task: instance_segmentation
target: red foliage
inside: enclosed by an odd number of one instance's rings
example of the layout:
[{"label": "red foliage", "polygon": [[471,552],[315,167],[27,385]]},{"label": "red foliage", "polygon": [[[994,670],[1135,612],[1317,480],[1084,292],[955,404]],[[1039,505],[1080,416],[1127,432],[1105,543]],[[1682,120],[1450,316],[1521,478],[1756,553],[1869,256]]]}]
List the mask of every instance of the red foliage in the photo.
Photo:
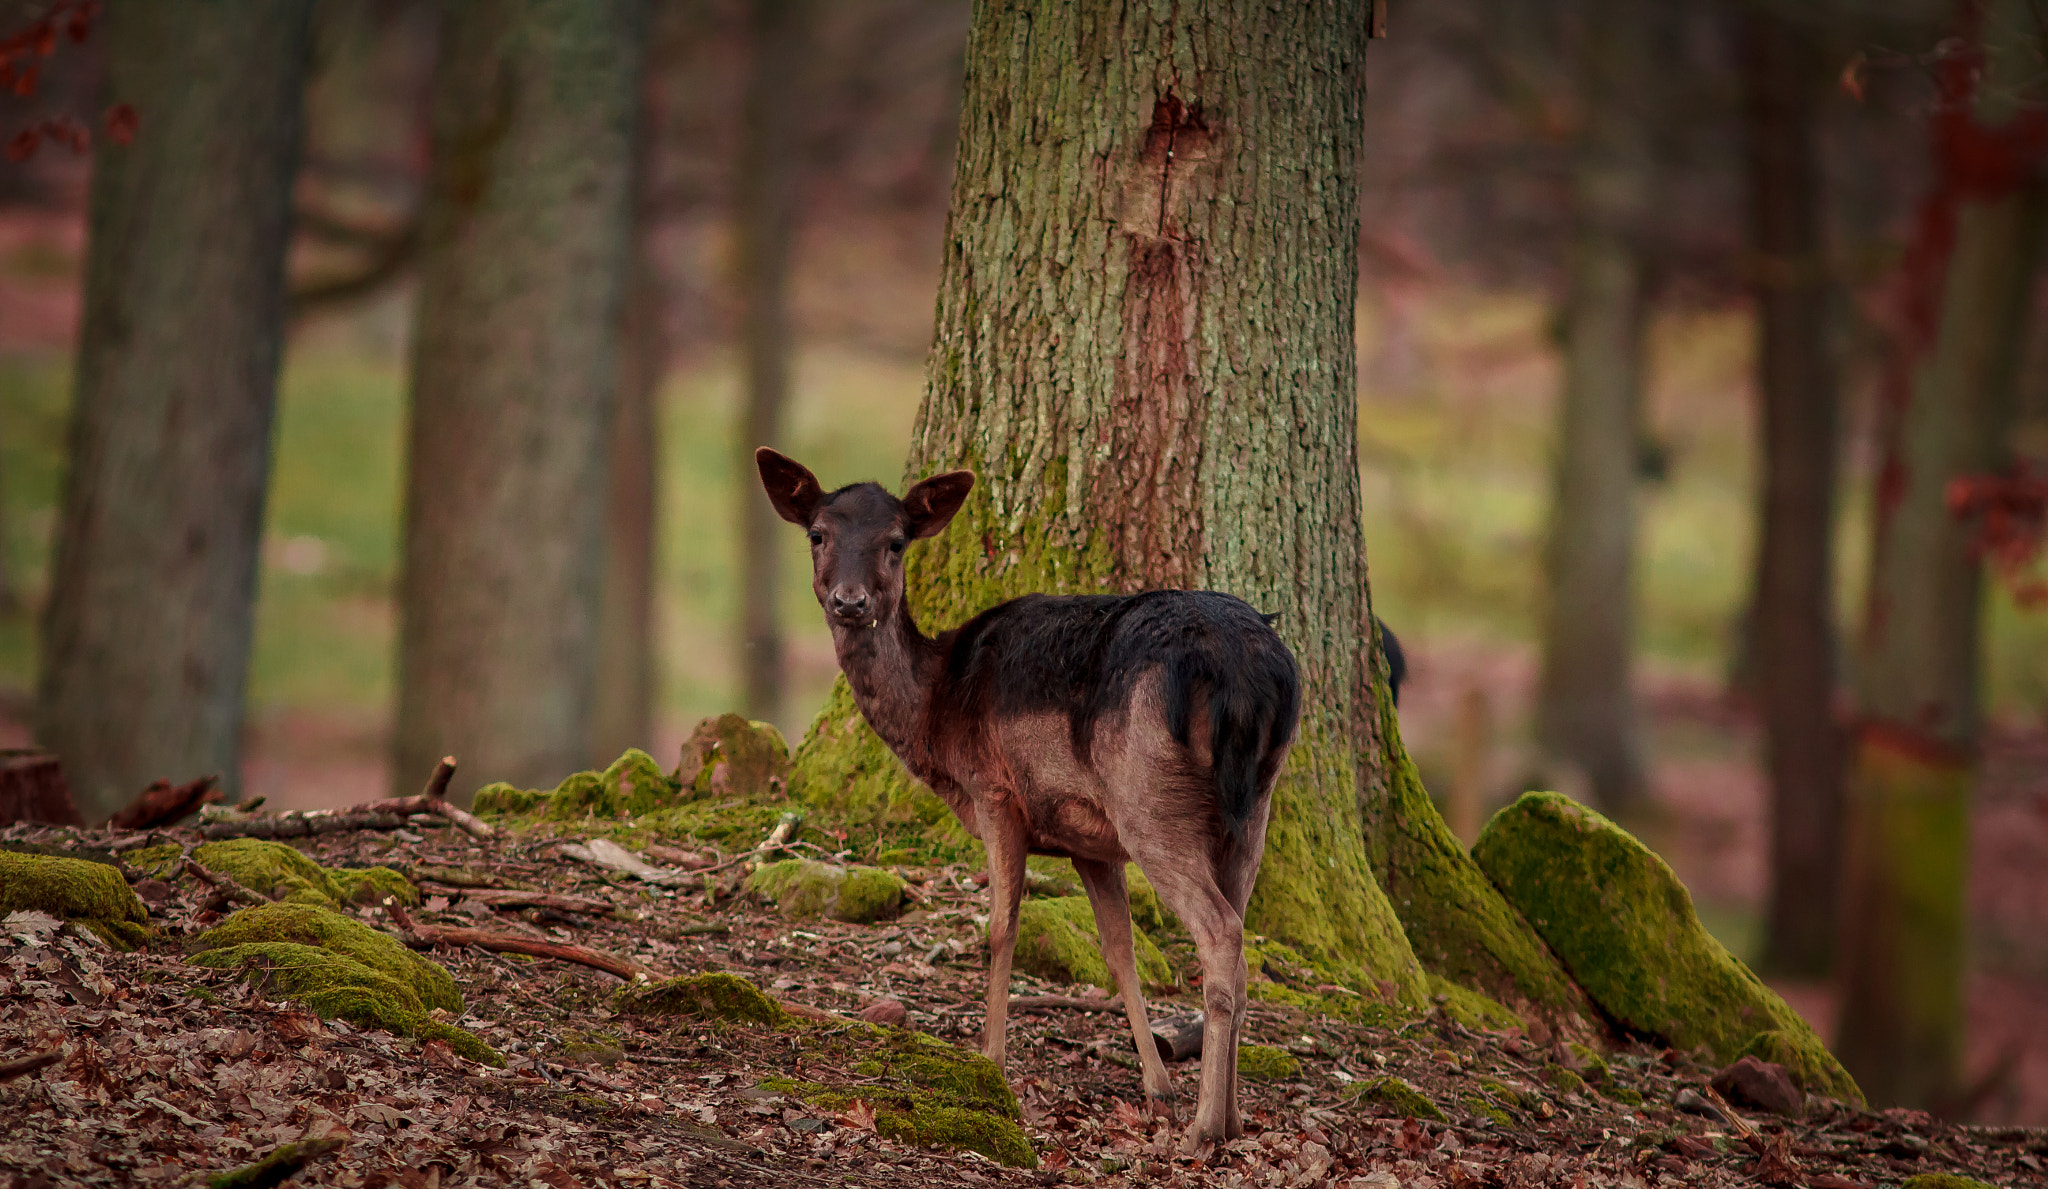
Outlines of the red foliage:
[{"label": "red foliage", "polygon": [[1950,481],[1946,494],[1949,511],[1959,519],[1975,519],[1979,526],[1973,547],[2009,587],[2017,603],[2024,607],[2048,606],[2048,577],[2033,570],[2048,540],[2048,467],[2019,461],[2004,475],[1963,476]]},{"label": "red foliage", "polygon": [[[33,98],[39,85],[42,60],[51,57],[58,46],[60,29],[76,43],[86,40],[104,6],[99,0],[60,0],[20,30],[0,38],[0,86],[20,98]],[[82,122],[70,116],[57,115],[33,120],[8,140],[7,156],[16,163],[28,160],[46,139],[59,141],[82,153],[90,147],[90,134]]]}]

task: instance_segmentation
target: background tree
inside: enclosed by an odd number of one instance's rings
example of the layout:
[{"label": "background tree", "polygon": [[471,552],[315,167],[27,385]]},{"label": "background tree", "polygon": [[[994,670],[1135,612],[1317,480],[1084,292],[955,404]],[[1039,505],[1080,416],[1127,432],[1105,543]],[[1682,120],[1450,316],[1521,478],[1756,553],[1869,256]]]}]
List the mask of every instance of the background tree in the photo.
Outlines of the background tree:
[{"label": "background tree", "polygon": [[239,785],[246,680],[284,313],[284,271],[311,5],[305,0],[242,0],[194,7],[141,0],[110,11],[104,29],[107,101],[140,113],[132,144],[103,139],[96,155],[89,216],[90,242],[62,514],[43,629],[36,736],[62,758],[81,812],[95,820],[124,805],[152,780],[219,773],[230,790]]},{"label": "background tree", "polygon": [[1827,973],[1832,955],[1839,876],[1842,747],[1835,711],[1836,668],[1833,546],[1838,430],[1836,383],[1828,332],[1832,283],[1823,234],[1818,125],[1819,92],[1828,80],[1813,28],[1770,3],[1754,3],[1743,15],[1749,232],[1758,335],[1756,368],[1763,470],[1759,516],[1761,531],[1749,629],[1752,684],[1761,713],[1771,804],[1771,882],[1761,967],[1776,972],[1813,976]]},{"label": "background tree", "polygon": [[741,709],[752,719],[775,719],[781,714],[785,683],[782,636],[777,622],[782,527],[759,493],[752,461],[755,447],[781,443],[793,355],[788,292],[791,247],[796,228],[798,171],[803,157],[798,141],[801,88],[811,16],[807,0],[749,0],[750,63],[742,111],[734,190],[737,254],[735,273],[741,308],[740,340],[744,361],[745,404],[735,448],[738,465]]},{"label": "background tree", "polygon": [[1571,167],[1572,237],[1565,296],[1558,316],[1563,353],[1563,396],[1555,457],[1555,487],[1545,555],[1546,596],[1535,722],[1536,737],[1548,752],[1584,771],[1595,804],[1610,815],[1629,816],[1640,809],[1646,792],[1646,767],[1631,679],[1635,619],[1634,564],[1646,309],[1649,262],[1643,239],[1655,183],[1649,99],[1657,90],[1652,7],[1629,0],[1587,0],[1581,9],[1576,52],[1581,91],[1578,138]]},{"label": "background tree", "polygon": [[1885,453],[1877,478],[1873,554],[1856,669],[1860,714],[1849,781],[1849,825],[1839,962],[1843,999],[1838,1048],[1843,1061],[1875,1102],[1920,1107],[1953,1106],[1961,1075],[1969,822],[1979,749],[1982,569],[1970,529],[1949,503],[1957,480],[2004,472],[2022,336],[2041,252],[2043,223],[2042,152],[2048,140],[2040,25],[2026,0],[1961,4],[1960,36],[1937,61],[1938,102],[1931,116],[1935,180],[1901,270],[1898,350],[1885,392]]},{"label": "background tree", "polygon": [[433,162],[426,208],[411,384],[394,784],[409,787],[445,752],[460,756],[470,792],[483,779],[547,786],[582,766],[590,731],[606,498],[605,464],[618,380],[617,352],[631,241],[631,165],[645,12],[639,0],[478,0],[449,10],[433,102]]}]

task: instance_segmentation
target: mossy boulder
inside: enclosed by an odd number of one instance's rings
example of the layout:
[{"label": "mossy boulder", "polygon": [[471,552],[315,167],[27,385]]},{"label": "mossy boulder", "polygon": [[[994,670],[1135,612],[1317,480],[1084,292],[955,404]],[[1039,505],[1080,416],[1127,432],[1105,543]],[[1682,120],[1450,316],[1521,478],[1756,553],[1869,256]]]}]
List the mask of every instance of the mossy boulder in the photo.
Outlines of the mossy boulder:
[{"label": "mossy boulder", "polygon": [[419,889],[403,874],[388,867],[379,865],[359,868],[333,868],[327,869],[348,903],[369,907],[380,905],[389,900],[407,906],[417,905],[421,899]]},{"label": "mossy boulder", "polygon": [[1258,1044],[1240,1043],[1238,1050],[1238,1071],[1240,1076],[1248,1080],[1266,1082],[1285,1080],[1297,1076],[1300,1071],[1300,1062],[1296,1057],[1278,1048]]},{"label": "mossy boulder", "polygon": [[423,1040],[444,1040],[454,1051],[480,1063],[502,1067],[504,1058],[474,1035],[433,1018],[412,984],[322,946],[283,941],[264,941],[223,946],[198,953],[189,959],[193,964],[216,969],[244,969],[252,982],[261,980],[279,995],[301,1003],[324,1018],[339,1018],[363,1028],[377,1028]]},{"label": "mossy boulder", "polygon": [[181,872],[183,847],[175,843],[166,843],[124,852],[119,856],[122,862],[147,877],[162,880],[174,880]]},{"label": "mossy boulder", "polygon": [[877,1131],[888,1138],[916,1146],[972,1150],[1012,1167],[1035,1168],[1038,1159],[1020,1125],[1021,1111],[999,1068],[980,1055],[963,1050],[924,1033],[864,1025],[854,1032],[855,1039],[873,1042],[850,1072],[868,1082],[855,1094],[817,1084],[774,1079],[763,1086],[826,1109],[843,1110],[857,1097],[867,1099],[875,1110]]},{"label": "mossy boulder", "polygon": [[[646,752],[630,748],[602,772],[587,771],[570,775],[539,804],[544,820],[568,822],[588,819],[613,820],[638,817],[673,805],[677,799],[677,785]],[[525,802],[524,798],[500,797],[494,800]]]},{"label": "mossy boulder", "polygon": [[615,998],[613,1008],[622,1015],[668,1015],[779,1028],[795,1027],[795,1018],[778,1002],[743,977],[723,972],[712,972],[622,989]]},{"label": "mossy boulder", "polygon": [[1900,1185],[1900,1189],[1997,1189],[1988,1183],[1953,1174],[1939,1173],[1923,1173],[1906,1178]]},{"label": "mossy boulder", "polygon": [[1736,1057],[1751,1056],[1783,1067],[1803,1092],[1853,1102],[1862,1102],[1861,1090],[1839,1066],[1810,1029],[1800,1031],[1778,1029],[1757,1033]]},{"label": "mossy boulder", "polygon": [[1404,1079],[1389,1075],[1360,1081],[1345,1091],[1345,1096],[1355,1101],[1372,1106],[1399,1117],[1441,1122],[1449,1121],[1442,1110],[1432,1101]]},{"label": "mossy boulder", "polygon": [[900,877],[880,868],[861,866],[845,868],[812,860],[792,859],[765,865],[748,876],[746,889],[774,902],[785,917],[796,919],[824,916],[851,923],[864,924],[893,918],[899,914],[907,885]]},{"label": "mossy boulder", "polygon": [[1558,1092],[1567,1094],[1583,1092],[1587,1085],[1586,1080],[1578,1073],[1560,1064],[1553,1063],[1545,1065],[1542,1071],[1543,1078]]},{"label": "mossy boulder", "polygon": [[28,909],[68,920],[96,934],[118,949],[127,950],[144,945],[153,938],[145,905],[128,886],[116,867],[70,858],[0,851],[0,914]]},{"label": "mossy boulder", "polygon": [[406,986],[425,1008],[461,1013],[464,1002],[445,968],[412,952],[394,937],[321,906],[286,902],[243,908],[192,941],[192,949],[201,953],[267,943],[286,943],[322,949],[356,962]]},{"label": "mossy boulder", "polygon": [[523,790],[503,781],[489,784],[477,790],[473,796],[472,807],[477,814],[520,815],[531,813],[546,805],[552,794],[552,790]]},{"label": "mossy boulder", "polygon": [[1690,897],[1669,866],[1630,835],[1595,812],[1555,793],[1528,793],[1493,816],[1472,848],[1473,858],[1558,957],[1574,979],[1605,1012],[1631,1031],[1653,1035],[1681,1051],[1704,1045],[1720,1063],[1733,1062],[1759,1033],[1779,1031],[1788,1038],[1783,1063],[1806,1090],[1861,1104],[1861,1092],[1804,1020],[1700,925]]},{"label": "mossy boulder", "polygon": [[786,794],[792,769],[790,748],[778,729],[769,722],[751,721],[733,712],[701,720],[682,748],[680,762],[670,779],[691,798],[739,796],[750,800]]},{"label": "mossy boulder", "polygon": [[275,900],[308,904],[331,905],[345,903],[349,897],[329,871],[290,845],[264,839],[242,838],[204,843],[193,850],[193,859],[210,870],[230,877],[247,889]]},{"label": "mossy boulder", "polygon": [[[1025,900],[1019,906],[1015,959],[1017,969],[1054,981],[1088,983],[1114,991],[1116,984],[1101,954],[1092,909],[1085,896]],[[1174,981],[1172,968],[1151,938],[1134,924],[1133,941],[1139,980],[1145,986],[1170,986]]]}]

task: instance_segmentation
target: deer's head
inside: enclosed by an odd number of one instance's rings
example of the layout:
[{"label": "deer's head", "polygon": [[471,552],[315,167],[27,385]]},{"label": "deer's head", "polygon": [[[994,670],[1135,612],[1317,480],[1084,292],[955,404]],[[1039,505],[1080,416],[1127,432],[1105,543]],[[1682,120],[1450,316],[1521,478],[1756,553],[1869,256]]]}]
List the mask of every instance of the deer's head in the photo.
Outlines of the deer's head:
[{"label": "deer's head", "polygon": [[814,593],[834,630],[874,629],[893,619],[902,603],[904,586],[903,554],[910,541],[938,534],[957,513],[975,481],[972,471],[953,471],[921,480],[899,499],[875,483],[859,483],[826,493],[808,468],[765,446],[755,452],[765,491],[781,518],[806,530],[811,546]]}]

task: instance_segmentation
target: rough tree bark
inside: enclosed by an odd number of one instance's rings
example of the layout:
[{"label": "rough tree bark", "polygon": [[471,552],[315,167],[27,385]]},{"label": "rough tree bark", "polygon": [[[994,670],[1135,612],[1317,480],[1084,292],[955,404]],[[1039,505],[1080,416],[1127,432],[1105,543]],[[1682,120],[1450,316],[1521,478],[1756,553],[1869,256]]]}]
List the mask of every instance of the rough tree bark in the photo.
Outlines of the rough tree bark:
[{"label": "rough tree bark", "polygon": [[1582,87],[1580,138],[1571,172],[1575,223],[1562,321],[1564,374],[1561,418],[1554,465],[1554,498],[1545,557],[1546,597],[1535,729],[1547,753],[1584,771],[1596,805],[1610,816],[1628,818],[1640,809],[1647,784],[1639,721],[1630,681],[1634,620],[1635,487],[1637,479],[1647,265],[1640,237],[1652,196],[1653,174],[1647,96],[1655,86],[1648,7],[1632,0],[1589,0],[1576,54]]},{"label": "rough tree bark", "polygon": [[786,286],[797,212],[799,80],[807,41],[809,0],[750,0],[752,56],[743,112],[743,132],[735,180],[738,255],[736,273],[743,309],[741,333],[745,372],[745,407],[735,448],[738,482],[742,709],[753,720],[774,720],[781,714],[785,683],[782,636],[777,622],[782,526],[760,494],[752,452],[761,445],[780,445],[793,353]]},{"label": "rough tree bark", "polygon": [[99,141],[90,202],[90,239],[64,500],[43,631],[37,736],[60,755],[83,815],[97,821],[125,805],[151,781],[219,773],[231,790],[239,784],[244,703],[284,309],[284,261],[297,156],[311,5],[303,0],[238,0],[199,6],[131,2],[114,8],[105,23],[106,102],[132,105],[141,119],[132,144]]},{"label": "rough tree bark", "polygon": [[656,80],[650,78],[634,140],[633,223],[618,363],[618,403],[608,448],[606,526],[589,762],[600,770],[628,748],[652,748],[659,654],[654,623],[660,467],[659,398],[671,351],[667,330],[668,293],[652,241],[657,220],[653,158],[658,141]]},{"label": "rough tree bark", "polygon": [[644,12],[640,0],[478,0],[450,8],[433,102],[433,147],[412,368],[394,783],[409,787],[445,753],[462,758],[462,805],[478,783],[500,780],[544,788],[583,766],[590,728],[606,493],[604,463],[618,380],[616,355],[629,252],[631,162]]},{"label": "rough tree bark", "polygon": [[1744,47],[1752,285],[1758,320],[1757,380],[1763,465],[1759,547],[1750,625],[1754,651],[1753,682],[1762,714],[1771,797],[1771,885],[1762,968],[1787,974],[1817,976],[1830,970],[1838,899],[1843,747],[1836,715],[1833,530],[1837,468],[1837,394],[1827,330],[1831,291],[1821,224],[1817,107],[1825,72],[1812,32],[1768,5],[1757,4],[1745,13]]},{"label": "rough tree bark", "polygon": [[1946,498],[1953,480],[2002,471],[2024,321],[2041,249],[2043,220],[2042,149],[2048,137],[2048,113],[2040,104],[2038,32],[2025,1],[1965,2],[1961,51],[1947,55],[1936,70],[1943,100],[1932,117],[1936,177],[1904,264],[1902,338],[1886,392],[1890,422],[1877,490],[1872,567],[1858,656],[1859,710],[1849,785],[1849,828],[1838,964],[1843,994],[1838,1053],[1875,1105],[1952,1106],[1960,1078],[1970,802],[1975,781],[1979,732],[1981,564],[1969,528],[1952,514]]},{"label": "rough tree bark", "polygon": [[[1420,970],[1363,852],[1358,801],[1379,740],[1357,488],[1354,317],[1367,0],[1271,5],[1238,0],[1175,13],[1112,1],[1052,7],[986,0],[975,11],[933,349],[905,478],[970,466],[982,479],[946,533],[911,554],[912,608],[928,631],[950,626],[997,601],[1029,592],[1100,592],[1175,587],[1229,590],[1271,613],[1303,666],[1306,708],[1296,747],[1274,797],[1273,824],[1248,928],[1291,945],[1339,977],[1414,1004],[1424,988]],[[797,781],[810,797],[911,813],[919,796],[856,711],[842,681],[799,750]]]}]

